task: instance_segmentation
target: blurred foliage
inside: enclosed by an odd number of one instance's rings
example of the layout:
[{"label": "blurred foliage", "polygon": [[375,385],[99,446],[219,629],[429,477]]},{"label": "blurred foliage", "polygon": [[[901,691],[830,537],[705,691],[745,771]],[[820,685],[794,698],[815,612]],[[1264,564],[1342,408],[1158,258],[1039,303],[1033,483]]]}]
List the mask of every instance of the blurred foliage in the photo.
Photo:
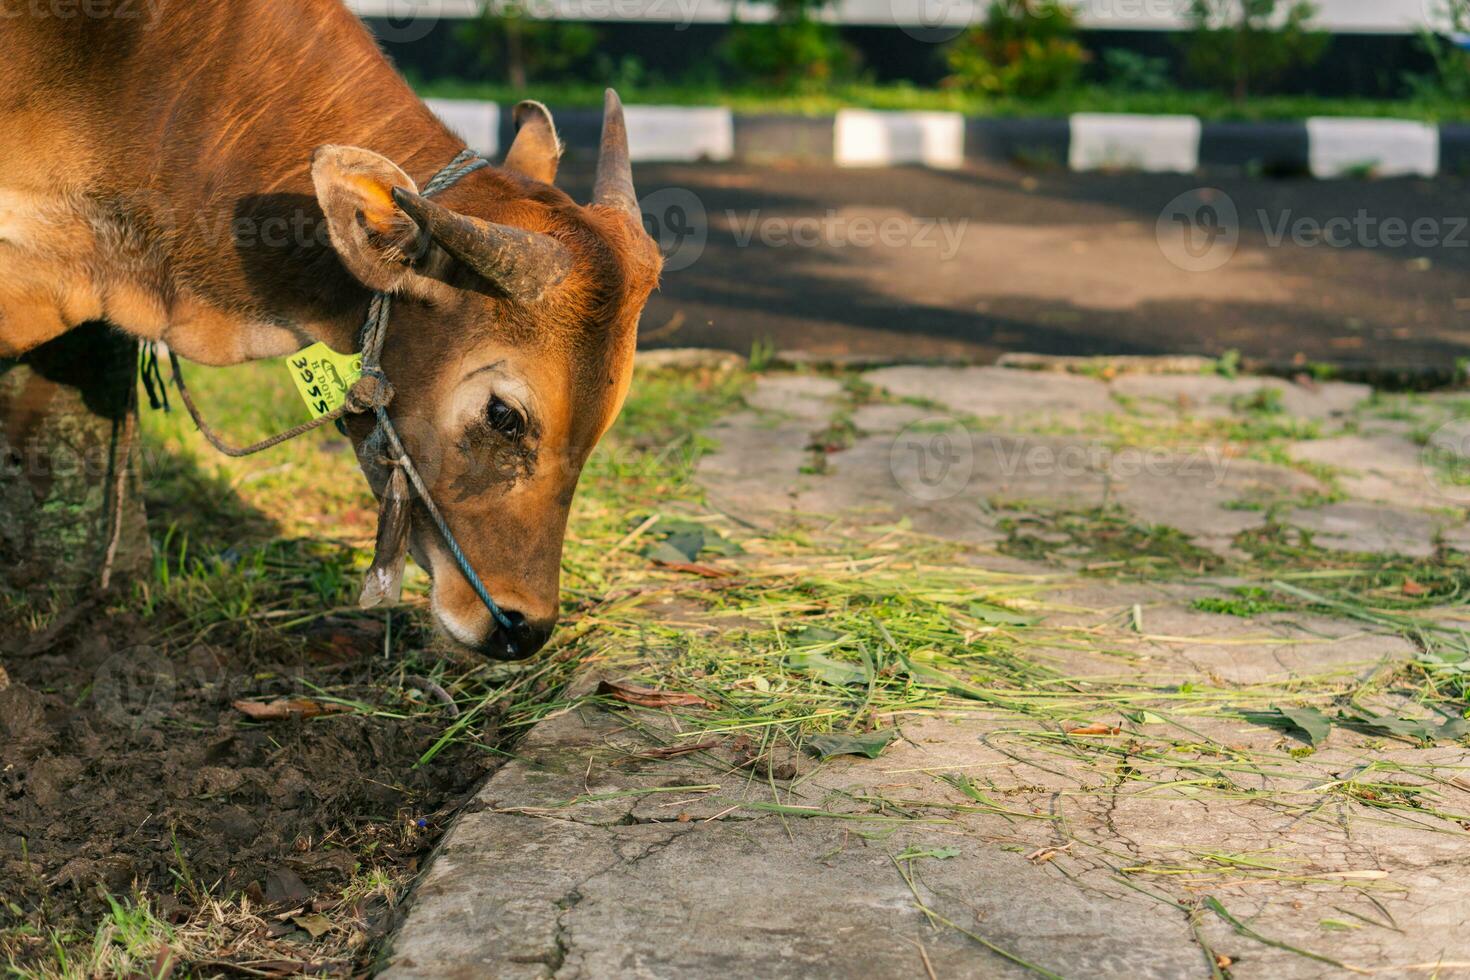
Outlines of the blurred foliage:
[{"label": "blurred foliage", "polygon": [[816,16],[829,0],[757,0],[773,7],[773,18],[767,23],[749,23],[738,20],[738,9],[721,48],[723,61],[741,81],[765,88],[781,91],[813,90],[832,82],[853,77],[858,63],[857,51],[843,41],[836,26],[820,21]]},{"label": "blurred foliage", "polygon": [[[1254,96],[1246,102],[1235,102],[1228,94],[1172,88],[1159,92],[1137,92],[1106,85],[1085,85],[1040,98],[999,97],[952,88],[935,89],[904,82],[891,83],[845,82],[788,92],[753,85],[687,81],[669,85],[652,79],[638,86],[618,87],[626,103],[677,105],[728,106],[738,111],[823,116],[842,108],[952,111],[983,118],[1064,116],[1074,112],[1099,112],[1193,115],[1208,121],[1298,120],[1313,116],[1399,118],[1429,122],[1470,121],[1470,101],[1433,96],[1411,101],[1406,99],[1331,98],[1298,95]],[[525,96],[504,83],[440,80],[418,84],[419,93],[430,97],[483,99],[509,104]],[[558,108],[594,108],[602,105],[604,83],[570,81],[535,85],[536,97]]]},{"label": "blurred foliage", "polygon": [[1155,57],[1122,48],[1104,50],[1102,58],[1106,85],[1114,90],[1147,93],[1157,93],[1169,90],[1172,85],[1169,60],[1162,57]]},{"label": "blurred foliage", "polygon": [[1079,42],[1075,8],[1059,0],[993,0],[984,24],[966,31],[946,48],[945,56],[951,75],[944,81],[948,87],[1000,96],[1033,98],[1051,95],[1074,87],[1090,55]]},{"label": "blurred foliage", "polygon": [[1420,31],[1420,45],[1433,62],[1434,70],[1429,73],[1411,73],[1404,76],[1411,97],[1420,100],[1440,98],[1461,102],[1470,101],[1470,52],[1460,45],[1470,36],[1470,0],[1439,0],[1438,4],[1427,7],[1430,25]]},{"label": "blurred foliage", "polygon": [[1307,0],[1295,0],[1282,11],[1280,0],[1193,0],[1189,13],[1194,27],[1180,39],[1186,70],[1195,80],[1209,87],[1226,91],[1239,103],[1277,83],[1293,67],[1309,67],[1323,57],[1331,40],[1327,33],[1311,29],[1310,23],[1319,10]]},{"label": "blurred foliage", "polygon": [[482,67],[497,75],[519,92],[524,91],[528,83],[568,71],[590,56],[599,39],[598,31],[587,23],[555,20],[534,12],[525,0],[484,0],[479,16],[457,27],[457,38],[475,51]]}]

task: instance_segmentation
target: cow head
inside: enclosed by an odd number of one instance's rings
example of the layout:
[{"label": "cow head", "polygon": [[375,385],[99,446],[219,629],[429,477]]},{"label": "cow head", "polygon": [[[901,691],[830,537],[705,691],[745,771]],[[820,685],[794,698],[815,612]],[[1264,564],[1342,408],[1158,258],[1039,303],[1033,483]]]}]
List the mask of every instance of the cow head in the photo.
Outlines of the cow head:
[{"label": "cow head", "polygon": [[[552,185],[561,149],[548,111],[536,102],[516,108],[517,135],[501,170],[483,170],[428,199],[398,165],[377,153],[350,147],[321,147],[314,157],[313,178],[334,247],[350,273],[367,287],[395,294],[382,364],[395,392],[389,412],[425,482],[467,557],[515,628],[510,634],[497,625],[459,570],[421,503],[414,506],[409,537],[414,557],[434,578],[433,609],[440,628],[462,644],[493,657],[526,656],[543,646],[557,618],[563,536],[576,483],[591,450],[619,412],[631,379],[638,320],[661,267],[657,248],[643,230],[633,185],[621,105],[609,89],[593,201],[582,207]],[[384,479],[377,460],[363,458],[364,469],[381,496]],[[359,416],[349,426],[360,447],[373,424]]]}]

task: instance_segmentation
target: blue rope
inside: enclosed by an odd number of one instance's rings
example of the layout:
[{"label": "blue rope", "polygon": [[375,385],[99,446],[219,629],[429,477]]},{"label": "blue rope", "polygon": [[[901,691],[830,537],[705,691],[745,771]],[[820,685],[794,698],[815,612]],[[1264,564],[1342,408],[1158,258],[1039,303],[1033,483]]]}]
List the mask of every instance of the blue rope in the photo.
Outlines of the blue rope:
[{"label": "blue rope", "polygon": [[[390,460],[403,468],[425,508],[433,519],[459,570],[500,627],[505,631],[510,652],[516,653],[515,626],[495,602],[465,555],[442,513],[437,507],[397,432],[383,404],[373,405],[378,423],[369,438],[371,444],[387,440]],[[363,356],[363,375],[384,382],[388,380],[379,366],[391,310],[391,296],[378,291],[370,301],[368,314],[361,331],[360,344]],[[423,193],[428,196],[449,188],[464,177],[489,165],[489,161],[466,148],[426,183]]]},{"label": "blue rope", "polygon": [[[387,455],[390,463],[402,467],[437,527],[460,571],[505,634],[509,651],[516,654],[515,625],[497,605],[464,554],[441,511],[437,507],[386,411],[393,389],[380,365],[391,309],[391,296],[377,291],[370,300],[368,314],[358,337],[363,359],[362,375],[372,383],[356,382],[347,402],[340,409],[241,450],[224,443],[206,424],[189,396],[176,355],[170,352],[175,384],[190,414],[207,440],[222,452],[235,457],[249,455],[285,442],[347,413],[373,411],[377,422],[364,447],[365,458]],[[462,151],[424,185],[425,197],[447,189],[466,176],[490,165],[489,161],[468,149]],[[168,408],[154,349],[150,343],[143,365],[144,382],[155,409],[158,405],[150,375],[156,375],[163,406]],[[391,454],[380,453],[384,440],[388,443]]]}]

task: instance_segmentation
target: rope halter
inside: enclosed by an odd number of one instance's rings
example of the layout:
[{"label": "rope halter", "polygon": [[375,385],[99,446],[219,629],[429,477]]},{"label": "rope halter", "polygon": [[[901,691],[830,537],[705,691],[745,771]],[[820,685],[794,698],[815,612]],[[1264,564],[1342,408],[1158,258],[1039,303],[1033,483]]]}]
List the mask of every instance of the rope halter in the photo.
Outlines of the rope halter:
[{"label": "rope halter", "polygon": [[[336,410],[242,449],[226,443],[204,422],[184,382],[177,354],[169,351],[174,382],[189,413],[207,441],[225,455],[238,458],[261,452],[346,416],[373,413],[376,424],[364,444],[364,458],[383,458],[391,466],[398,467],[407,477],[425,510],[430,515],[457,567],[505,635],[511,656],[516,655],[515,625],[498,606],[465,555],[442,512],[438,508],[388,414],[395,392],[380,365],[391,312],[392,297],[386,292],[375,292],[370,300],[367,316],[358,337],[362,358],[362,376],[349,388],[343,405]],[[421,196],[429,197],[451,187],[466,176],[491,164],[468,148],[460,153],[427,182]]]}]

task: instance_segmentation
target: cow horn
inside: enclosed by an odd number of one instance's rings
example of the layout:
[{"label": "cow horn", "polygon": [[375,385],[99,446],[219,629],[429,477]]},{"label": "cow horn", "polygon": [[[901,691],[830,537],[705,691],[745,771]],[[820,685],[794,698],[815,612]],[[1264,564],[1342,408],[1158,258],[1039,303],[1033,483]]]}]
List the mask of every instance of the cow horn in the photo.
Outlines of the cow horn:
[{"label": "cow horn", "polygon": [[606,90],[602,134],[594,188],[593,203],[622,210],[641,226],[642,216],[634,188],[623,107],[616,92],[610,88]]},{"label": "cow horn", "polygon": [[507,294],[521,300],[534,301],[564,279],[571,266],[570,253],[558,242],[549,236],[460,214],[402,187],[395,187],[392,193],[396,203],[433,241]]}]

